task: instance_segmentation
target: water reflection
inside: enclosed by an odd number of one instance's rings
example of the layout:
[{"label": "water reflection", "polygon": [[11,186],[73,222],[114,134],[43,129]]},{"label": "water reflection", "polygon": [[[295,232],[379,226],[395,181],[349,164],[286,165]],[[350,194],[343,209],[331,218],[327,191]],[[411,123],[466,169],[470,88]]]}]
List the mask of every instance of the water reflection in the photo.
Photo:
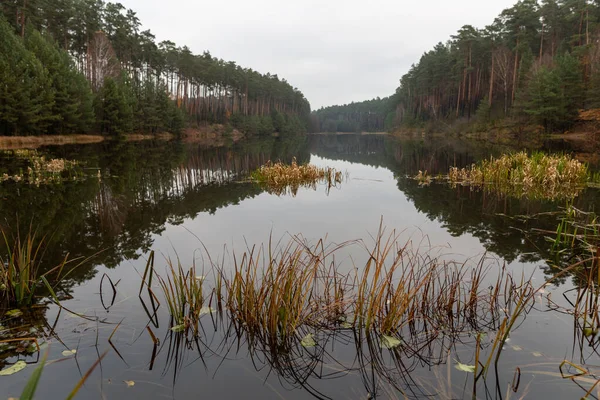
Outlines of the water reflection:
[{"label": "water reflection", "polygon": [[[48,250],[45,259],[49,266],[54,265],[68,253],[72,257],[94,257],[94,265],[102,264],[114,268],[126,260],[136,258],[152,249],[154,236],[164,231],[166,225],[178,225],[205,212],[214,214],[217,210],[238,204],[263,192],[259,186],[242,181],[248,173],[270,160],[309,162],[311,154],[330,160],[340,160],[388,169],[394,173],[398,188],[414,205],[417,210],[455,236],[470,234],[478,238],[485,248],[508,261],[529,262],[552,258],[545,235],[529,235],[533,228],[543,231],[555,231],[557,216],[547,214],[561,206],[551,202],[512,199],[461,187],[454,189],[440,183],[424,189],[407,177],[426,170],[432,175],[446,173],[451,166],[466,166],[492,154],[499,154],[508,150],[505,146],[472,141],[442,138],[401,140],[382,135],[316,135],[282,139],[268,138],[220,148],[204,148],[178,142],[107,142],[95,145],[49,147],[44,150],[56,157],[82,161],[92,177],[99,171],[100,179],[92,178],[77,182],[67,182],[42,188],[11,182],[0,183],[0,227],[13,227],[33,222],[38,231],[49,234]],[[573,205],[582,210],[596,210],[600,208],[600,197],[597,190],[588,189],[575,199]],[[73,277],[74,282],[83,282],[95,274],[91,265]],[[2,159],[2,169],[11,169],[10,160]],[[523,215],[537,215],[537,218],[519,218]]]},{"label": "water reflection", "polygon": [[[393,197],[377,184],[344,186],[330,197],[311,197],[302,192],[297,199],[279,199],[286,207],[270,210],[275,202],[259,186],[243,181],[247,174],[269,160],[309,162],[333,163],[338,160],[391,170],[387,190],[406,197],[419,215],[454,237],[470,236],[506,261],[536,262],[556,257],[543,234],[531,234],[534,230],[551,232],[556,229],[557,217],[551,213],[563,204],[505,198],[463,187],[453,189],[442,184],[423,187],[409,177],[425,169],[431,174],[446,173],[450,166],[465,166],[492,154],[504,153],[506,147],[478,142],[449,139],[398,140],[385,136],[343,135],[260,140],[222,148],[206,148],[175,142],[104,143],[96,145],[54,147],[45,150],[57,157],[81,160],[93,175],[102,177],[41,188],[9,182],[0,185],[1,227],[26,226],[32,220],[40,232],[49,234],[48,250],[43,259],[52,267],[68,253],[73,257],[95,257],[86,268],[80,268],[62,288],[64,292],[97,293],[97,283],[105,286],[104,308],[93,309],[115,324],[124,316],[132,331],[120,330],[115,336],[116,344],[121,336],[120,351],[130,365],[144,365],[185,385],[177,386],[183,397],[197,398],[199,374],[203,369],[209,377],[201,382],[205,397],[222,397],[228,393],[239,395],[248,388],[271,397],[280,397],[278,390],[285,390],[285,398],[306,398],[306,392],[317,398],[401,397],[398,392],[413,398],[433,397],[450,398],[472,397],[470,376],[454,369],[454,356],[464,363],[472,363],[475,335],[450,336],[442,332],[433,339],[390,351],[351,330],[338,330],[317,336],[318,346],[311,350],[297,344],[285,351],[207,315],[202,337],[190,343],[160,323],[147,297],[148,319],[136,302],[139,278],[124,260],[134,260],[156,246],[157,237],[175,225],[188,226],[193,220],[218,224],[225,219],[226,210],[249,210],[239,203],[256,198],[266,204],[257,221],[269,219],[275,211],[292,219],[307,220],[306,214],[328,202],[339,210],[331,219],[347,214],[340,225],[354,239],[365,227],[352,228],[354,208],[343,208],[348,201],[377,209],[371,198],[345,198],[345,193],[372,190],[387,207],[395,207],[398,196]],[[499,396],[495,387],[478,386],[476,396],[501,398],[507,391],[518,357],[514,355],[501,363],[503,387]],[[596,190],[586,190],[573,202],[580,210],[598,210],[600,199]],[[597,360],[597,340],[591,342],[578,331],[578,345],[582,360]],[[99,282],[104,272],[124,278],[115,303],[108,282]],[[92,334],[71,340],[70,348],[82,341],[90,349],[97,340]],[[522,330],[536,341],[540,316]],[[145,329],[145,323],[162,339],[151,356],[153,345]],[[103,344],[115,325],[103,330],[90,321],[85,329],[98,329]],[[175,388],[152,388],[145,393],[150,396],[171,395]],[[552,389],[539,384],[535,391],[541,397],[555,394]],[[561,338],[571,333],[571,327],[553,325]],[[108,366],[120,371],[124,363],[117,358]],[[472,330],[497,330],[499,320],[489,327],[477,327]],[[264,382],[281,384],[282,388],[265,389]],[[133,296],[136,311],[122,298]],[[94,283],[93,288],[75,286],[88,280]],[[1,160],[1,168],[10,168],[9,160]],[[134,292],[127,291],[128,279],[133,282]],[[214,215],[210,220],[198,217],[201,213]],[[484,343],[486,350],[493,339],[491,334]],[[544,370],[550,374],[560,361]],[[43,323],[46,334],[55,331]],[[94,300],[82,299],[83,308]],[[314,228],[325,234],[322,224]],[[231,376],[236,376],[236,385],[231,385]],[[525,394],[523,386],[516,397]],[[547,275],[556,271],[546,267]],[[235,221],[238,214],[227,215]]]}]

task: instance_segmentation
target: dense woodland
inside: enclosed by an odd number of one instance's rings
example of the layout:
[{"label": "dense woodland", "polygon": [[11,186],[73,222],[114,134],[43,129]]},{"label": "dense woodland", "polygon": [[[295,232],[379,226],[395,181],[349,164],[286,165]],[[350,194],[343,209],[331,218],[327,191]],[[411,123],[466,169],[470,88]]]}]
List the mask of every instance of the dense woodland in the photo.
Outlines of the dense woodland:
[{"label": "dense woodland", "polygon": [[263,74],[214,57],[208,52],[196,55],[186,46],[181,47],[170,41],[157,42],[150,30],[143,30],[135,12],[117,3],[106,3],[101,0],[1,0],[0,5],[0,91],[0,135],[59,134],[94,132],[108,134],[171,132],[178,133],[187,125],[195,126],[213,123],[227,124],[249,134],[293,133],[305,131],[309,124],[310,106],[300,91],[276,75]]},{"label": "dense woodland", "polygon": [[[466,24],[445,43],[441,42],[421,57],[400,80],[400,86],[389,99],[389,108],[394,110],[393,126],[421,127],[427,124],[442,126],[454,121],[468,121],[476,126],[487,127],[491,122],[512,121],[520,125],[533,124],[541,126],[547,131],[566,131],[576,122],[579,109],[600,108],[600,0],[523,0],[504,11],[489,25],[481,29]],[[318,111],[333,116],[333,120],[342,121],[351,117],[355,106],[351,104]],[[325,120],[320,129],[329,130]]]},{"label": "dense woodland", "polygon": [[394,108],[389,98],[376,99],[339,106],[332,106],[316,110],[311,116],[312,130],[316,132],[381,132],[391,128],[394,122]]}]

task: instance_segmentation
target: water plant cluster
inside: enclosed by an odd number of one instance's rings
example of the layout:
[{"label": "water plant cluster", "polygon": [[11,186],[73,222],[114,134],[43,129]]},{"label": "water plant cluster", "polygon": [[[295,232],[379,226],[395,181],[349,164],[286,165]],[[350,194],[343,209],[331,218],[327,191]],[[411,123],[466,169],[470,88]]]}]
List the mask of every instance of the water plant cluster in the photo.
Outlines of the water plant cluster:
[{"label": "water plant cluster", "polygon": [[0,182],[11,180],[17,182],[24,182],[38,186],[42,184],[46,184],[59,183],[65,180],[77,180],[82,178],[83,174],[78,161],[59,158],[49,158],[35,150],[16,150],[7,152],[12,156],[25,162],[26,168],[24,167],[14,174],[4,173],[0,176]]},{"label": "water plant cluster", "polygon": [[[150,253],[140,285],[139,298],[151,322],[158,328],[159,310],[163,304],[170,317],[169,329],[164,342],[177,370],[182,360],[180,351],[196,350],[211,354],[219,350],[208,347],[206,336],[223,326],[225,335],[219,345],[222,352],[247,344],[252,359],[268,364],[284,379],[294,385],[304,386],[309,376],[332,356],[326,348],[344,345],[354,347],[358,358],[348,367],[341,360],[338,367],[364,373],[365,383],[373,373],[389,387],[390,393],[416,390],[422,395],[441,394],[435,382],[411,380],[410,373],[424,366],[447,365],[472,375],[473,393],[477,393],[477,382],[485,379],[492,368],[496,368],[510,334],[537,304],[537,298],[555,278],[578,271],[580,265],[589,265],[589,259],[562,269],[551,279],[537,287],[529,277],[513,275],[503,266],[486,257],[461,262],[449,261],[432,250],[423,253],[424,243],[401,242],[396,232],[387,233],[381,226],[371,245],[358,241],[328,245],[325,238],[314,243],[298,236],[249,248],[241,254],[233,254],[233,265],[211,259],[199,269],[194,263],[188,268],[179,260],[166,259],[166,273],[156,270],[154,252]],[[598,265],[592,258],[592,268],[582,271],[584,282],[565,297],[572,300],[570,308],[548,296],[546,302],[551,309],[573,316],[583,345],[599,346]],[[5,339],[12,346],[8,354],[23,351],[28,353],[41,351],[36,336]],[[586,392],[597,386],[597,379],[590,368],[565,360],[560,368],[576,369],[577,379],[584,379]],[[16,256],[32,269],[36,264],[35,247],[28,241],[18,243]],[[363,249],[364,263],[345,265],[339,261],[350,245]],[[113,292],[111,307],[115,300],[116,286],[105,273],[100,283],[100,297],[109,285]],[[154,344],[151,366],[162,348],[149,323],[146,328]],[[10,305],[20,312],[28,312],[32,305],[13,296]],[[39,287],[35,272],[28,274],[31,287]],[[49,286],[46,295],[63,309]],[[109,343],[119,357],[123,358],[111,340],[120,322],[109,337]],[[32,376],[30,383],[38,380],[44,363]],[[375,380],[371,392],[375,393],[383,386]],[[455,392],[448,379],[447,393]],[[457,345],[468,350],[455,354]],[[202,325],[206,322],[213,325],[212,329]],[[438,380],[446,385],[446,376]],[[512,384],[516,393],[519,382]]]},{"label": "water plant cluster", "polygon": [[483,188],[508,196],[520,198],[557,200],[575,198],[585,187],[596,185],[597,176],[589,171],[587,165],[568,155],[560,154],[547,154],[539,152],[535,152],[529,155],[525,152],[518,152],[490,158],[465,168],[451,167],[447,175],[434,177],[422,171],[414,178],[422,185],[427,185],[436,180],[444,180],[453,185],[462,185],[474,188]]},{"label": "water plant cluster", "polygon": [[280,162],[273,163],[270,161],[252,173],[251,178],[254,181],[264,185],[272,192],[278,194],[283,194],[290,193],[295,195],[300,187],[315,188],[318,183],[325,183],[329,189],[342,183],[343,177],[343,173],[333,168],[327,167],[323,168],[310,164],[298,164],[295,157],[290,165]]},{"label": "water plant cluster", "polygon": [[451,168],[448,175],[449,181],[453,184],[463,184],[479,186],[492,185],[494,189],[503,193],[519,197],[540,198],[571,198],[587,185],[589,174],[587,166],[579,161],[567,155],[550,155],[539,152],[529,155],[525,152],[519,152],[485,160],[467,169]]}]

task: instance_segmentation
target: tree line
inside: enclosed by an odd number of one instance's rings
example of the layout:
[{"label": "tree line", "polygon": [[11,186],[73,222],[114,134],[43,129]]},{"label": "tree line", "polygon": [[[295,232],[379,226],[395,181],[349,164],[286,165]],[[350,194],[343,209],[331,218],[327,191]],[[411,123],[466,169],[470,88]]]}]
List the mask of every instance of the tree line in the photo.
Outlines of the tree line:
[{"label": "tree line", "polygon": [[338,106],[323,107],[313,112],[311,116],[311,129],[315,132],[381,132],[391,128],[394,120],[394,108],[389,98],[378,98],[375,99]]},{"label": "tree line", "polygon": [[577,121],[579,109],[600,108],[600,0],[522,0],[499,14],[490,25],[481,28],[465,25],[445,43],[441,42],[421,57],[400,80],[400,84],[395,93],[389,97],[389,107],[394,110],[393,127],[420,127],[430,124],[440,126],[453,122],[467,121],[485,127],[494,122],[503,121],[540,125],[547,131],[566,131]]},{"label": "tree line", "polygon": [[150,30],[143,30],[136,13],[120,4],[94,0],[3,0],[0,6],[0,79],[5,84],[0,87],[0,135],[75,133],[96,132],[110,134],[167,131],[177,133],[187,124],[196,125],[211,123],[228,124],[251,134],[272,133],[293,133],[307,130],[311,106],[299,90],[276,75],[264,74],[212,56],[209,52],[195,54],[186,46],[181,47],[170,41],[157,42]]}]

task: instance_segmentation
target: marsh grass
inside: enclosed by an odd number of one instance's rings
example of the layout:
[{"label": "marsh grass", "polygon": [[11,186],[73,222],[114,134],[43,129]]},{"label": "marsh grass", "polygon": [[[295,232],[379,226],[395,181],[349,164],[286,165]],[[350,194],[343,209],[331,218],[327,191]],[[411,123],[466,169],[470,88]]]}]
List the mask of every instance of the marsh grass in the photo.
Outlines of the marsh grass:
[{"label": "marsh grass", "polygon": [[24,182],[38,186],[42,184],[46,184],[59,183],[66,180],[77,180],[83,177],[79,162],[75,161],[58,158],[49,158],[35,150],[14,150],[9,154],[26,162],[26,168],[21,168],[20,171],[14,174],[3,173],[0,177],[0,182],[5,181],[12,180],[16,182]]},{"label": "marsh grass", "polygon": [[341,184],[343,179],[343,173],[330,167],[322,168],[312,165],[299,165],[295,158],[290,165],[279,162],[273,163],[269,161],[250,175],[252,180],[266,186],[272,192],[279,195],[287,193],[296,194],[300,187],[316,188],[316,184],[323,183],[327,185],[328,190]]},{"label": "marsh grass", "polygon": [[492,157],[468,168],[451,167],[447,178],[451,184],[471,185],[481,187],[485,186],[507,195],[519,197],[554,199],[575,197],[593,178],[585,164],[567,155],[549,155],[539,152],[528,155],[525,151],[501,156],[497,158]]},{"label": "marsh grass", "polygon": [[[410,242],[400,245],[395,231],[387,235],[381,227],[372,248],[361,242],[348,242],[329,248],[321,240],[312,246],[300,237],[293,237],[287,244],[250,249],[240,257],[235,257],[235,270],[232,277],[225,277],[227,309],[240,329],[247,330],[250,334],[265,337],[275,343],[285,343],[290,340],[298,340],[298,330],[308,328],[317,330],[356,329],[378,338],[384,335],[390,337],[417,336],[426,341],[439,334],[458,335],[468,332],[498,329],[501,319],[501,310],[510,308],[520,287],[502,267],[491,289],[484,284],[489,269],[483,260],[476,264],[447,262],[427,254],[420,254],[412,249]],[[368,259],[364,266],[344,270],[335,260],[335,254],[347,246],[363,244]]]},{"label": "marsh grass", "polygon": [[4,306],[9,308],[30,306],[36,302],[36,296],[42,295],[43,288],[55,299],[54,286],[64,279],[76,268],[84,263],[77,259],[69,260],[68,255],[56,266],[46,271],[41,270],[42,260],[45,249],[45,237],[39,238],[36,232],[30,229],[23,237],[19,231],[12,238],[7,235],[4,230],[0,230],[0,235],[6,250],[5,255],[0,254],[0,297]]},{"label": "marsh grass", "polygon": [[[219,293],[216,289],[207,293],[202,289],[206,276],[197,274],[195,262],[189,269],[184,268],[179,258],[174,261],[170,258],[166,258],[167,269],[165,278],[154,270],[154,252],[151,252],[146,265],[139,292],[139,296],[151,322],[158,328],[157,311],[161,304],[157,297],[152,289],[152,283],[154,276],[156,276],[171,319],[171,330],[178,333],[182,332],[196,336],[199,334],[200,318],[205,315],[214,313],[216,309],[212,308],[213,302],[217,302],[216,297]],[[147,287],[149,298],[153,312],[150,313],[142,297],[143,287]],[[216,286],[221,286],[218,278]],[[155,338],[150,329],[155,344]]]}]

